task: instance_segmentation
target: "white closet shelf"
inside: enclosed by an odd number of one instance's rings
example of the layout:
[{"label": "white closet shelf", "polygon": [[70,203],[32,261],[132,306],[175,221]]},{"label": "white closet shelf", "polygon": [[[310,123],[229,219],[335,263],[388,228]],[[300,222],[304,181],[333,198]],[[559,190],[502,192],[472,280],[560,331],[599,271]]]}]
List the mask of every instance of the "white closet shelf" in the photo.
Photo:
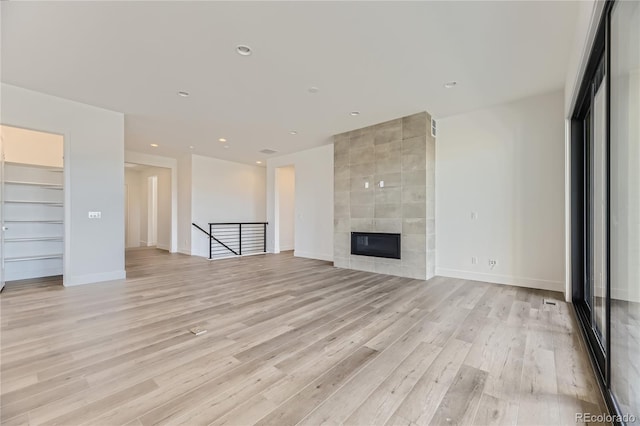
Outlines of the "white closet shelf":
[{"label": "white closet shelf", "polygon": [[29,256],[6,257],[4,262],[14,262],[27,261],[38,260],[51,259],[62,258],[62,253],[56,253],[54,254],[49,254]]},{"label": "white closet shelf", "polygon": [[46,189],[63,189],[63,185],[62,184],[58,184],[39,182],[17,181],[5,181],[5,184],[11,185],[26,186],[35,186],[42,187]]},{"label": "white closet shelf", "polygon": [[3,222],[8,223],[46,223],[61,224],[64,222],[61,220],[6,220]]},{"label": "white closet shelf", "polygon": [[49,171],[56,172],[63,172],[64,169],[61,167],[57,167],[42,165],[35,164],[19,163],[7,161],[5,161],[5,165],[21,167],[36,168],[45,169]]},{"label": "white closet shelf", "polygon": [[25,204],[40,205],[59,206],[63,206],[63,203],[58,201],[52,201],[22,200],[5,200],[5,203],[12,204]]},{"label": "white closet shelf", "polygon": [[27,237],[5,238],[4,241],[6,242],[19,242],[40,241],[63,241],[63,237],[59,236],[61,237]]}]

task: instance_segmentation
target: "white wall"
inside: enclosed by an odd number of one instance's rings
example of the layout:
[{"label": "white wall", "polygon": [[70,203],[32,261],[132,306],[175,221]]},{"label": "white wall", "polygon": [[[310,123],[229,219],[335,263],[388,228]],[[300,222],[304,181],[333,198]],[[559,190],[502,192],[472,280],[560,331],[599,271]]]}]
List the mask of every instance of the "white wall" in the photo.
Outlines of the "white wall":
[{"label": "white wall", "polygon": [[[208,231],[208,222],[240,222],[265,221],[265,168],[206,157],[193,154],[191,161],[191,215],[192,221]],[[191,226],[191,254],[200,256],[209,257],[209,242],[208,237],[198,230]]]},{"label": "white wall", "polygon": [[156,247],[162,249],[169,251],[171,242],[171,172],[167,169],[157,169],[157,175],[158,179],[157,183],[158,187],[157,194],[157,203],[158,209],[157,216],[157,240]]},{"label": "white wall", "polygon": [[192,156],[188,155],[178,160],[177,173],[178,171],[178,209],[177,213],[178,219],[178,251],[181,253],[191,255],[191,237],[192,227],[191,206],[192,202],[191,191]]},{"label": "white wall", "polygon": [[332,261],[333,255],[333,143],[319,147],[283,156],[272,158],[267,161],[267,216],[269,223],[267,241],[268,251],[277,253],[274,236],[279,234],[273,222],[276,216],[275,201],[276,194],[275,187],[275,168],[286,166],[295,166],[295,172],[295,256],[319,259]]},{"label": "white wall", "polygon": [[140,173],[134,170],[125,169],[125,182],[128,191],[127,198],[128,204],[126,213],[127,217],[126,247],[139,247],[141,239],[141,230],[140,226],[141,220],[141,201],[146,193],[140,191]]},{"label": "white wall", "polygon": [[[437,243],[436,274],[461,278],[563,291],[565,283],[564,246],[564,140],[563,93],[559,91],[439,120],[436,153],[436,227]],[[497,264],[492,270],[489,266],[489,259],[497,259]],[[471,258],[478,257],[478,264],[472,264]],[[478,215],[476,220],[470,219],[473,211]]]},{"label": "white wall", "polygon": [[279,250],[294,250],[295,220],[295,168],[291,166],[276,168],[276,190],[277,194],[276,199],[276,206],[278,221],[278,236]]},{"label": "white wall", "polygon": [[64,167],[63,160],[64,141],[62,136],[54,134],[41,132],[6,126],[0,126],[0,130],[4,141],[4,149],[5,161],[57,167]]},{"label": "white wall", "polygon": [[[2,97],[0,123],[8,125],[64,135],[65,167],[65,228],[64,285],[74,285],[125,278],[124,263],[124,118],[123,114],[9,85],[2,83],[1,88]],[[88,219],[87,211],[102,211],[102,220]]]}]

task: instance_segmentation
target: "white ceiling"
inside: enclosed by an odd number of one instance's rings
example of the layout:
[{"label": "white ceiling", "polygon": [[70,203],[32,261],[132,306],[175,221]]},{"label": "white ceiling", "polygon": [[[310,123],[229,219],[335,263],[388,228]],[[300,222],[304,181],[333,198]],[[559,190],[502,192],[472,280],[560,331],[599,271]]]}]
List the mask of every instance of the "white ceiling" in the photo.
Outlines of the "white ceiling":
[{"label": "white ceiling", "polygon": [[[425,110],[435,117],[443,117],[563,87],[578,6],[577,2],[277,2],[2,2],[2,82],[126,113],[126,149],[176,157],[191,152],[250,164],[268,157],[258,151],[268,147],[284,154],[328,143],[333,134]],[[246,58],[234,52],[237,44],[251,45],[254,54]],[[442,85],[451,79],[459,82],[455,89],[445,89]],[[191,93],[187,99],[176,95],[181,89]],[[228,138],[228,150],[217,139],[221,137]],[[319,94],[308,93],[310,86],[318,86]],[[362,112],[357,118],[348,115],[353,109]]]}]

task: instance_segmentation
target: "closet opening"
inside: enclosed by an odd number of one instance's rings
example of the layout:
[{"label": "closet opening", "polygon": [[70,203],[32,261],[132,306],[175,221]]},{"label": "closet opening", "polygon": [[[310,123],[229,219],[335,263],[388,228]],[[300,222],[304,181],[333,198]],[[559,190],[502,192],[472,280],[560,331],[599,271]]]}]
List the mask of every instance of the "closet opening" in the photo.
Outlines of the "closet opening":
[{"label": "closet opening", "polygon": [[31,285],[38,286],[62,285],[64,270],[65,242],[64,169],[64,137],[61,135],[3,125],[0,128],[0,223],[2,227],[0,234],[0,287],[6,287]]}]

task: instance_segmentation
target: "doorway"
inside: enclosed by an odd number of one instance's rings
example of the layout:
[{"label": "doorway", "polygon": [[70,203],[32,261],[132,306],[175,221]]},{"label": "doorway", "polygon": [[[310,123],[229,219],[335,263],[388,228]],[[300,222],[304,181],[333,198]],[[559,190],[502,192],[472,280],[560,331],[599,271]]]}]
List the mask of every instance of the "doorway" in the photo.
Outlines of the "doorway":
[{"label": "doorway", "polygon": [[61,284],[64,271],[65,232],[64,175],[64,137],[60,135],[3,125],[0,129],[1,138],[0,153],[0,225],[2,226],[0,234],[0,285],[2,289],[7,281],[15,285],[33,283],[39,285],[45,277],[47,283]]},{"label": "doorway", "polygon": [[295,250],[295,222],[296,218],[295,211],[295,168],[292,164],[291,166],[280,167],[275,169],[275,186],[276,190],[275,205],[275,216],[276,220],[275,229],[275,252]]},{"label": "doorway", "polygon": [[170,251],[171,247],[172,225],[172,190],[171,169],[132,163],[125,163],[125,204],[126,208],[125,215],[125,243],[127,249],[139,247],[154,247],[164,250]]}]

